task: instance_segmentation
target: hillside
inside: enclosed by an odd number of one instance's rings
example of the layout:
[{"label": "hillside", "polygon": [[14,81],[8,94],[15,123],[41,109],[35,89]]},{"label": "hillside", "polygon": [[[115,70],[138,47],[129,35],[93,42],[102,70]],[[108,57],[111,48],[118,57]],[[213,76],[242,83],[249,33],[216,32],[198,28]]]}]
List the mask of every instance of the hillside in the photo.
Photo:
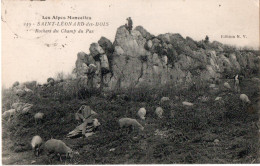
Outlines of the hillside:
[{"label": "hillside", "polygon": [[[2,99],[3,104],[2,108],[3,112],[11,109],[13,103],[21,102],[33,104],[28,112],[18,112],[9,120],[2,118],[3,164],[50,164],[47,156],[43,154],[38,157],[34,156],[30,146],[31,138],[35,135],[40,135],[45,141],[51,138],[61,139],[75,151],[80,152],[71,160],[61,161],[54,159],[52,164],[144,164],[201,163],[259,163],[259,82],[259,51],[242,50],[216,42],[212,42],[203,40],[198,42],[189,37],[185,39],[179,34],[164,34],[155,36],[146,31],[143,27],[137,26],[131,33],[122,25],[118,29],[113,43],[104,37],[90,46],[90,54],[79,52],[74,72],[75,76],[68,79],[49,79],[45,85],[39,85],[35,82],[16,85],[12,88],[3,90]],[[78,125],[74,115],[83,104],[90,106],[98,114],[97,119],[102,123],[93,136],[85,138],[66,139],[66,135]],[[135,118],[145,127],[143,132],[133,131],[128,133],[126,129],[119,128],[118,120],[123,117]],[[41,124],[35,124],[33,116],[38,112],[42,112],[46,115]],[[146,120],[142,120],[136,115],[140,107],[145,107],[147,111]],[[240,74],[240,93],[234,89],[234,74]],[[243,104],[239,98],[240,94],[247,94],[252,104]],[[164,111],[162,120],[157,117],[154,112],[159,105]],[[160,99],[165,96],[171,99],[161,104]],[[185,101],[191,102],[194,106],[186,106],[181,103]],[[231,88],[224,87],[225,82],[229,83]],[[25,91],[22,85],[26,85],[29,90]],[[219,100],[215,100],[217,96],[222,98]]]}]

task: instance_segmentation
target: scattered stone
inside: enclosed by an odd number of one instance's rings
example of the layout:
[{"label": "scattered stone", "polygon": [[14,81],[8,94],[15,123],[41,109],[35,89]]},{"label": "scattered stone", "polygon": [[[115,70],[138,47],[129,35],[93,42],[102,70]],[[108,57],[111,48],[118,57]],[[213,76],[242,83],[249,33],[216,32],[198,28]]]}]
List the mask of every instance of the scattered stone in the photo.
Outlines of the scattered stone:
[{"label": "scattered stone", "polygon": [[167,138],[167,131],[161,131],[158,129],[156,129],[154,135],[159,136],[162,138]]},{"label": "scattered stone", "polygon": [[202,101],[200,102],[207,102],[209,98],[205,96],[203,96],[201,97],[197,98]]},{"label": "scattered stone", "polygon": [[92,116],[97,115],[97,113],[90,108],[90,107],[86,105],[82,105],[77,112],[76,114],[75,112],[75,118],[76,120],[83,121],[88,118]]},{"label": "scattered stone", "polygon": [[26,87],[25,86],[24,91],[27,93],[32,93],[34,92],[30,89]]},{"label": "scattered stone", "polygon": [[224,85],[225,88],[230,89],[231,89],[231,85],[230,87],[229,83],[225,82]]},{"label": "scattered stone", "polygon": [[218,101],[222,99],[222,97],[217,97],[216,96],[215,101]]},{"label": "scattered stone", "polygon": [[220,142],[217,138],[216,140],[215,138],[214,143],[218,144]]},{"label": "scattered stone", "polygon": [[98,120],[96,119],[94,119],[90,117],[90,118],[85,119],[83,123],[78,126],[72,131],[67,134],[67,137],[70,138],[76,137],[79,136],[88,136],[88,137],[94,134],[91,132],[94,132],[100,124]]},{"label": "scattered stone", "polygon": [[5,111],[2,115],[2,116],[4,119],[8,118],[8,122],[9,121],[11,117],[15,116],[16,112],[16,110],[15,109],[11,109],[7,111]]},{"label": "scattered stone", "polygon": [[30,164],[33,164],[37,162],[34,160],[30,162],[32,163]]},{"label": "scattered stone", "polygon": [[108,151],[112,152],[115,151],[115,148],[112,148]]},{"label": "scattered stone", "polygon": [[143,106],[142,108],[140,108],[137,114],[138,115],[140,119],[145,120],[146,110]]},{"label": "scattered stone", "polygon": [[12,104],[12,108],[16,110],[18,112],[24,114],[29,113],[33,105],[28,103],[24,103],[20,102],[21,103],[14,103]]},{"label": "scattered stone", "polygon": [[185,101],[181,103],[185,106],[193,106],[193,103],[192,103]]},{"label": "scattered stone", "polygon": [[25,91],[21,89],[17,89],[15,92],[15,93],[18,97],[22,97],[26,95],[26,92]]},{"label": "scattered stone", "polygon": [[215,88],[217,86],[214,84],[210,84],[209,88]]},{"label": "scattered stone", "polygon": [[91,136],[95,133],[93,132],[89,132],[91,133],[86,133],[85,136],[86,138]]},{"label": "scattered stone", "polygon": [[255,83],[260,83],[260,79],[255,77],[251,79],[253,80],[251,81],[257,82]]}]

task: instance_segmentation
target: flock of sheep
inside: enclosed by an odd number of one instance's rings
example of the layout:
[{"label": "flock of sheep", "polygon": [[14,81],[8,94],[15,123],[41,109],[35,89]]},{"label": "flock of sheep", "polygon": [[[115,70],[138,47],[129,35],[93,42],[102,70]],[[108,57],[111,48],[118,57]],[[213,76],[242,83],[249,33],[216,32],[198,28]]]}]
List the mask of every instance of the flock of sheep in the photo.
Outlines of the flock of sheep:
[{"label": "flock of sheep", "polygon": [[[34,152],[35,156],[39,156],[40,153],[43,149],[49,157],[52,154],[58,155],[60,157],[60,161],[62,161],[62,157],[61,156],[65,155],[67,159],[68,158],[72,158],[74,154],[78,152],[73,152],[71,148],[67,146],[64,142],[60,140],[54,139],[53,138],[43,143],[43,139],[38,135],[37,135],[32,138],[31,143],[32,148]],[[129,118],[122,118],[118,121],[121,128],[125,127],[127,128],[129,127],[133,129],[134,130],[138,130],[143,131],[144,127],[135,119]],[[137,114],[140,119],[145,120],[146,110],[145,108],[140,108]],[[39,112],[35,114],[34,119],[35,117],[35,123],[37,123],[44,118],[44,114]],[[163,110],[161,107],[157,107],[155,111],[155,114],[160,118],[162,118]],[[161,101],[165,100],[164,99],[163,97]]]},{"label": "flock of sheep", "polygon": [[[64,155],[68,158],[72,158],[74,154],[78,152],[75,152],[62,141],[61,140],[53,139],[53,138],[43,143],[43,139],[39,136],[37,135],[33,137],[31,141],[31,145],[35,155],[39,156],[40,151],[44,150],[47,154],[49,156],[50,154],[54,154],[59,156],[62,161],[61,156]],[[126,127],[129,128],[129,127],[135,130],[143,131],[144,127],[135,119],[131,118],[122,118],[118,121],[120,128]],[[146,109],[143,107],[138,110],[137,115],[141,120],[145,120],[146,113]],[[37,124],[38,122],[43,120],[44,116],[44,114],[40,112],[39,112],[34,115],[35,123]],[[246,94],[242,94],[240,95],[240,99],[244,105],[246,103],[250,104],[251,102]],[[154,112],[155,114],[158,118],[162,118],[163,116],[163,111],[162,107],[157,107]],[[235,77],[234,85],[236,91],[238,92],[240,91],[239,87],[239,83],[238,76]],[[163,103],[170,100],[169,97],[162,97],[159,103]],[[3,115],[6,116],[5,114],[14,114],[16,110],[12,109],[11,110],[5,111]],[[191,106],[194,104],[184,101],[182,105]],[[231,89],[230,85],[226,82],[225,81],[224,86],[224,87],[228,89]],[[220,100],[221,98],[222,97],[218,97],[214,100]]]}]

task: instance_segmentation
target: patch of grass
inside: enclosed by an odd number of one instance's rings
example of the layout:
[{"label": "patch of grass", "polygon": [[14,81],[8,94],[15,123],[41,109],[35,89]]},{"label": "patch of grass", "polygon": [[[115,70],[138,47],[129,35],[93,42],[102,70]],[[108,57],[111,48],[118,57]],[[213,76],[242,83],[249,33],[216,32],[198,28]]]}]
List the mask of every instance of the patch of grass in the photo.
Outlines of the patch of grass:
[{"label": "patch of grass", "polygon": [[[100,96],[98,92],[93,92],[89,95],[82,93],[86,98],[79,98],[69,93],[61,93],[60,99],[56,100],[52,95],[56,92],[61,90],[54,86],[49,87],[45,90],[40,89],[36,92],[30,98],[24,97],[22,101],[34,104],[32,109],[32,113],[25,115],[19,115],[9,123],[3,120],[3,133],[9,133],[4,135],[4,139],[10,139],[13,143],[11,150],[21,153],[27,153],[27,156],[32,154],[30,147],[30,140],[35,134],[39,135],[45,140],[52,138],[61,139],[72,148],[80,153],[69,163],[73,164],[121,164],[126,163],[131,164],[147,164],[151,163],[155,164],[184,163],[250,163],[257,158],[257,152],[259,148],[258,142],[257,129],[252,123],[258,121],[258,116],[256,112],[249,112],[240,103],[239,98],[239,94],[233,91],[225,91],[221,86],[225,80],[222,80],[218,92],[212,93],[208,87],[208,83],[202,84],[198,81],[195,87],[189,87],[185,88],[181,85],[170,85],[154,88],[150,87],[132,88],[122,91],[111,92],[107,97]],[[74,118],[74,114],[82,104],[89,105],[98,115],[98,119],[101,124],[96,133],[92,136],[83,140],[82,138],[66,140],[66,135],[78,125]],[[134,131],[129,133],[125,130],[118,127],[118,120],[123,117],[136,118],[146,129],[141,133]],[[253,104],[257,104],[257,86],[250,80],[245,79],[241,84],[241,93],[247,93]],[[43,122],[37,125],[34,124],[33,114],[37,112],[43,112],[46,116]],[[137,112],[141,107],[145,107],[147,112],[145,121],[138,119]],[[157,106],[162,106],[164,113],[162,119],[157,118],[154,112]],[[37,164],[48,164],[48,159],[43,155],[37,159]],[[182,101],[188,101],[194,103],[193,107],[182,106]],[[160,99],[164,96],[169,97],[171,101],[164,103],[160,103]],[[202,96],[207,97],[207,101],[203,102],[198,98]],[[218,102],[214,101],[217,95],[223,98]],[[60,161],[54,161],[53,164],[60,164]],[[155,130],[163,135],[156,135]],[[8,98],[2,101],[8,102]],[[218,139],[218,143],[213,142]],[[115,151],[110,151],[113,147]]]}]

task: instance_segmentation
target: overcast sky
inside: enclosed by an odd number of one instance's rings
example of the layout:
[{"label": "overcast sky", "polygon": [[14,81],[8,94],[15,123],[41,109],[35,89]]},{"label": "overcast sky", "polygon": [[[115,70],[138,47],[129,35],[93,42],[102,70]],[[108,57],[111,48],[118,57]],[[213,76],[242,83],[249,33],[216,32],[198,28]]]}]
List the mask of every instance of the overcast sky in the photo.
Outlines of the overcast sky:
[{"label": "overcast sky", "polygon": [[[36,80],[42,84],[49,77],[53,77],[59,72],[70,73],[74,67],[78,51],[89,52],[89,45],[93,42],[97,42],[101,36],[105,36],[113,42],[115,36],[116,30],[120,25],[124,25],[128,16],[132,17],[134,26],[141,25],[151,33],[155,35],[166,33],[179,33],[184,37],[189,36],[196,40],[204,39],[207,34],[211,41],[216,40],[225,43],[240,46],[249,46],[257,48],[259,45],[259,0],[173,0],[162,0],[158,1],[152,0],[147,0],[117,1],[113,0],[91,1],[83,0],[79,1],[64,1],[60,0],[40,2],[22,1],[12,1],[10,2],[5,0],[2,5],[2,84],[8,87],[15,81],[22,82]],[[109,26],[90,28],[94,30],[94,34],[35,34],[33,30],[26,31],[24,23],[36,23],[42,21],[42,16],[55,16],[87,16],[92,17],[92,22],[109,22]],[[220,35],[246,35],[248,38],[240,39],[223,39]],[[73,29],[76,27],[67,27],[67,29]],[[44,27],[38,27],[39,30]]]}]

